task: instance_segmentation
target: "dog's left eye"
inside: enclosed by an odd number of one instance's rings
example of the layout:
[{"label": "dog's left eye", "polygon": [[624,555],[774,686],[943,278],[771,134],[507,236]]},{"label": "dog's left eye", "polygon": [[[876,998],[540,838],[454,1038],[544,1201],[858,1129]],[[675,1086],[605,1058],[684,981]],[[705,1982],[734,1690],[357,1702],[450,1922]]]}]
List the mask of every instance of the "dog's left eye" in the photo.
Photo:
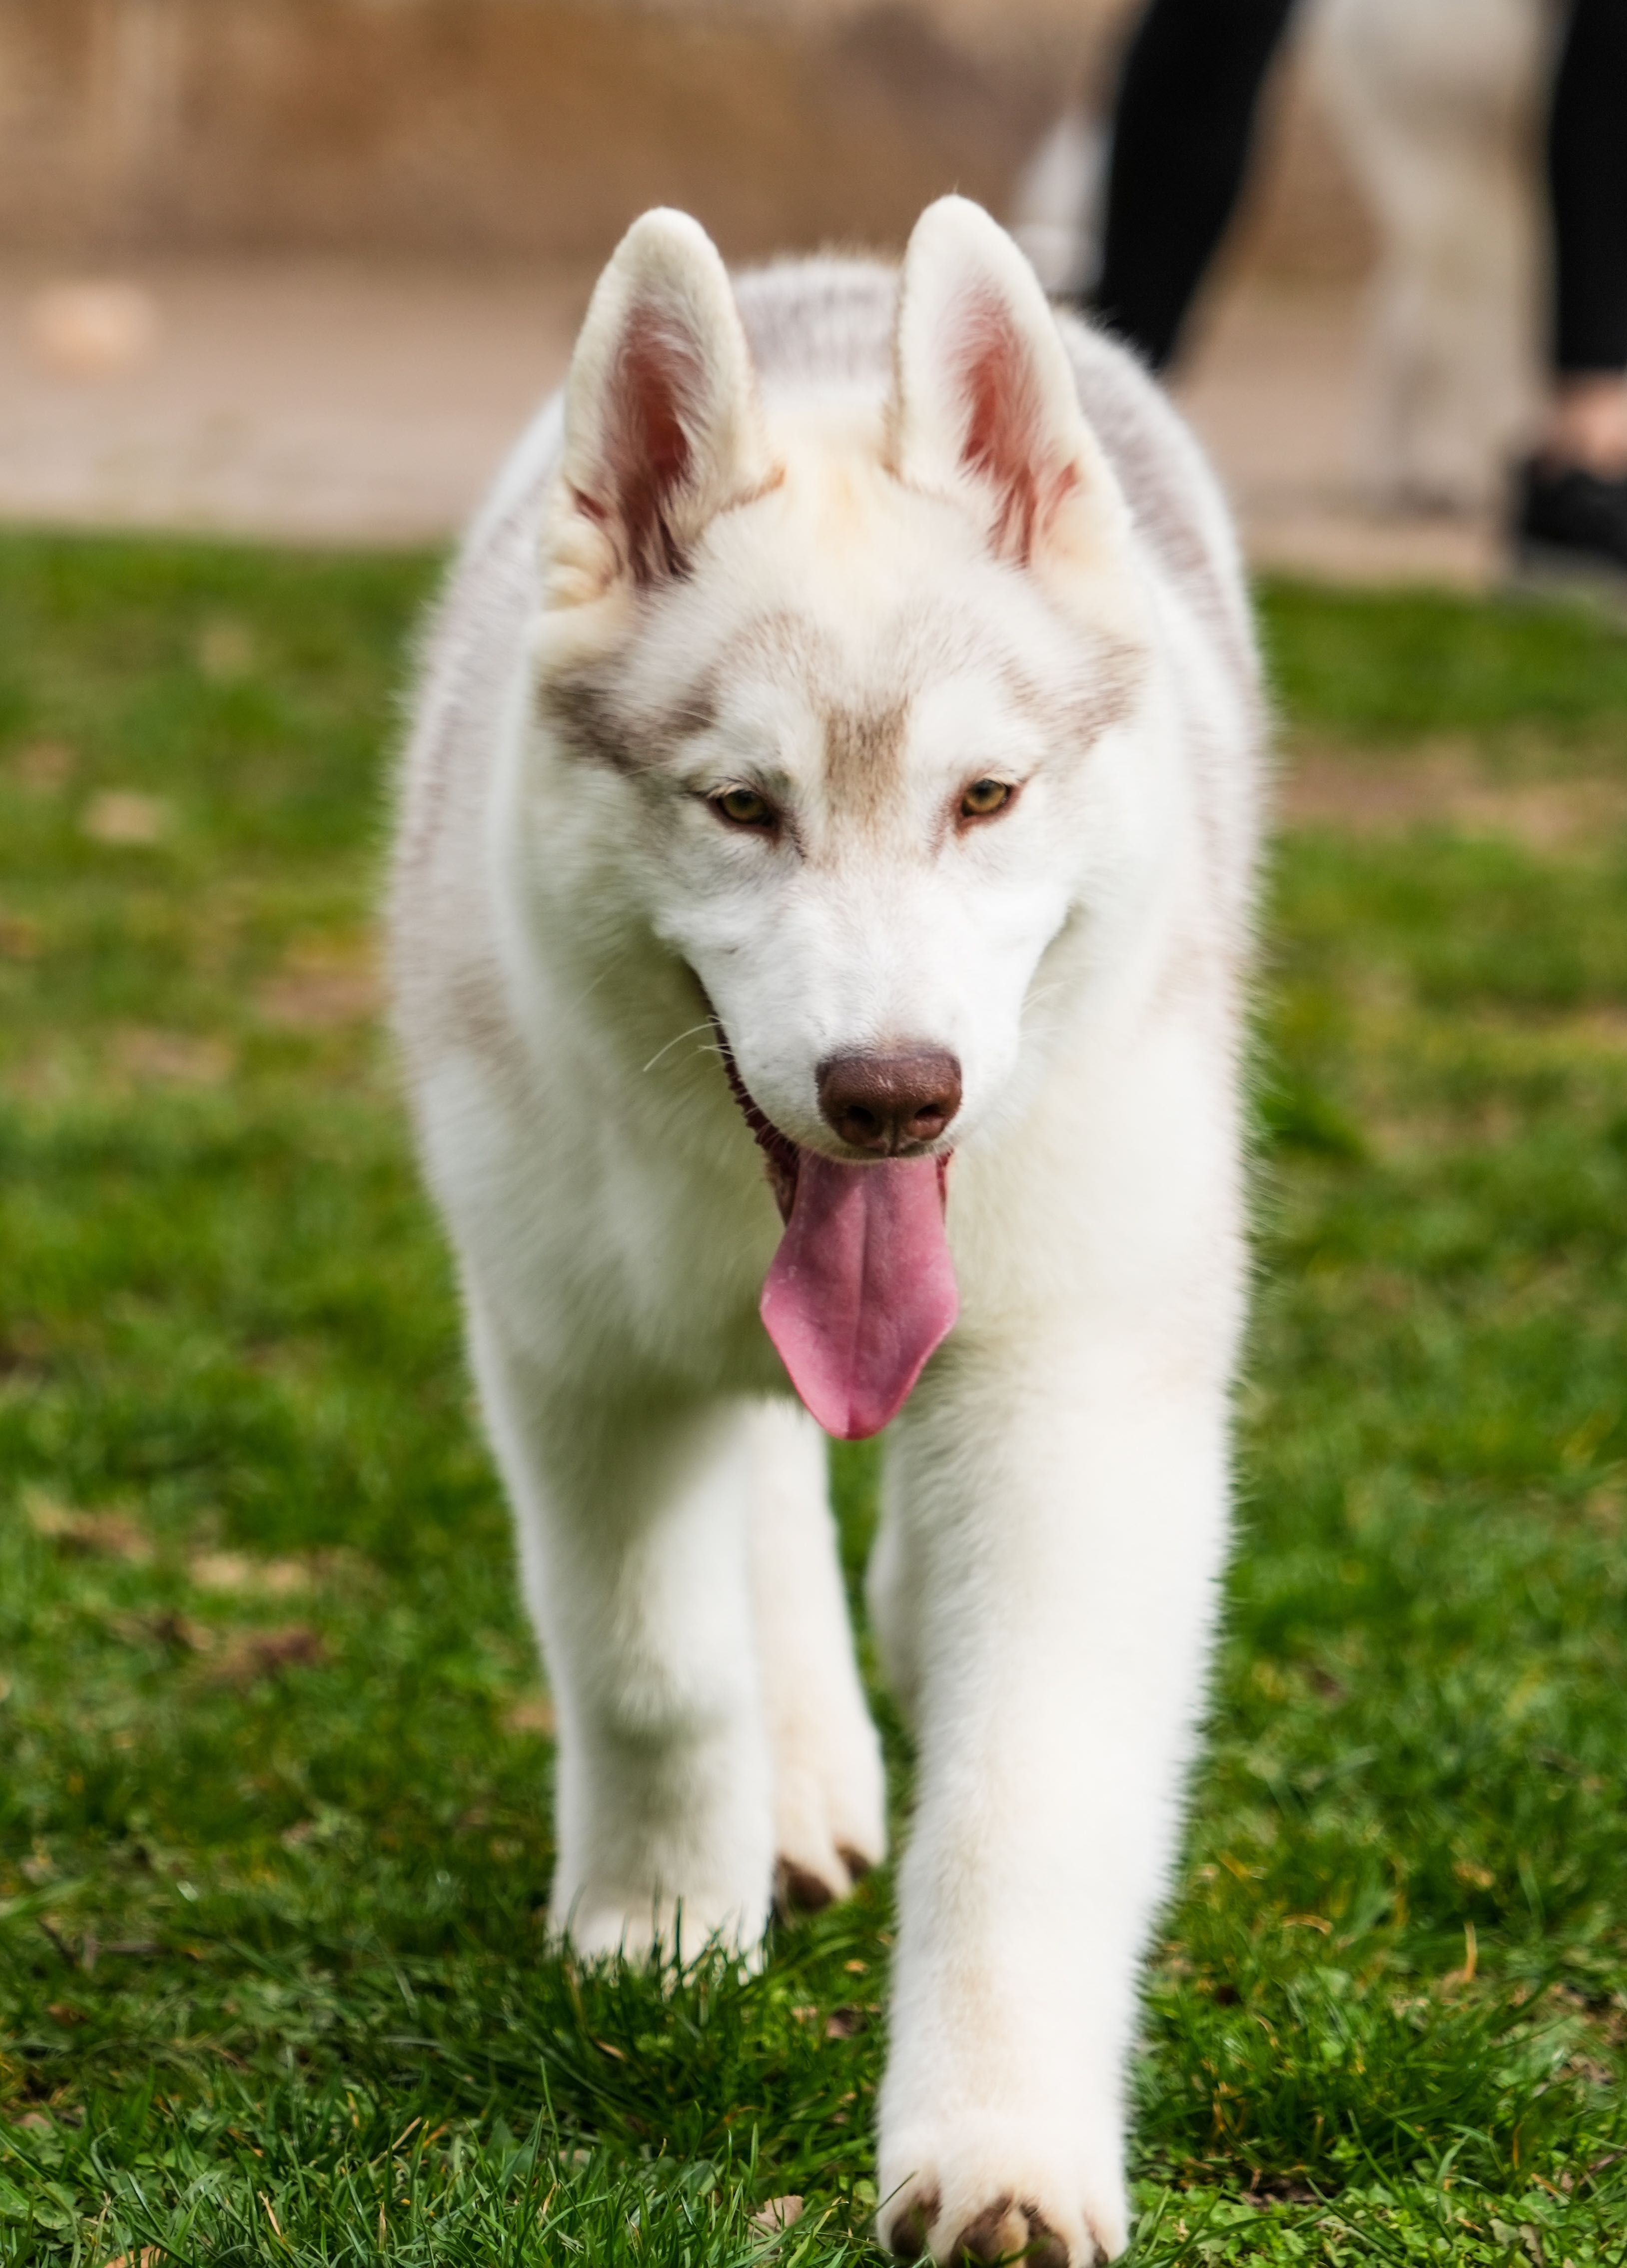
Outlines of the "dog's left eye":
[{"label": "dog's left eye", "polygon": [[727,822],[740,828],[769,829],[776,823],[776,814],[766,799],[756,792],[743,787],[733,787],[718,792],[708,798],[712,808]]},{"label": "dog's left eye", "polygon": [[984,778],[973,783],[964,791],[958,806],[959,816],[964,820],[971,821],[991,818],[1009,805],[1015,791],[1009,783],[992,778]]}]

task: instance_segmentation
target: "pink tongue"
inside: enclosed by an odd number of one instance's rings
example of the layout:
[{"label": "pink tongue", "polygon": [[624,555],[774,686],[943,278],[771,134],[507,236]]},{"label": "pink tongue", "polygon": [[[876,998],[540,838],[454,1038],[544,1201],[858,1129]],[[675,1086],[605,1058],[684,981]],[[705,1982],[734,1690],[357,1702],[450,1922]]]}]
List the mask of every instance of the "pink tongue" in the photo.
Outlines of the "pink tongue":
[{"label": "pink tongue", "polygon": [[879,1432],[901,1409],[927,1361],[957,1321],[958,1292],[945,1233],[943,1163],[933,1157],[847,1166],[802,1150],[792,1213],[762,1292],[761,1316],[802,1400],[820,1425],[838,1438],[857,1440]]}]

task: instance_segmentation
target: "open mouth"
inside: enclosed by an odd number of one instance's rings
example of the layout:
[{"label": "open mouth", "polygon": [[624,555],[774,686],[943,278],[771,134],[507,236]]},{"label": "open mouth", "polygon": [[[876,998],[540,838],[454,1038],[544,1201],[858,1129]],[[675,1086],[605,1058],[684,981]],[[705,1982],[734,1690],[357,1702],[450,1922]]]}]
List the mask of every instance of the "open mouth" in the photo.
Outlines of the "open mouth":
[{"label": "open mouth", "polygon": [[713,1012],[712,1020],[732,1093],[761,1150],[786,1230],[764,1286],[762,1319],[801,1399],[822,1427],[841,1440],[860,1440],[879,1432],[902,1409],[926,1364],[958,1319],[958,1296],[945,1231],[948,1154],[933,1152],[848,1164],[795,1143],[767,1119],[743,1082],[723,1027]]}]

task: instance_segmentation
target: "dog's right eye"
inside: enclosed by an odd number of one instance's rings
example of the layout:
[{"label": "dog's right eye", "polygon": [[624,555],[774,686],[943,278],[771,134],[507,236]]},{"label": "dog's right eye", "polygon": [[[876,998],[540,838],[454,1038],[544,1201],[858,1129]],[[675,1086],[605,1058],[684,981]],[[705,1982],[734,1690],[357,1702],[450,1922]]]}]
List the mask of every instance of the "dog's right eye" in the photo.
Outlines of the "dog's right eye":
[{"label": "dog's right eye", "polygon": [[732,787],[717,792],[707,799],[713,809],[726,823],[737,828],[764,831],[770,829],[776,824],[777,814],[766,799],[756,792],[743,787]]},{"label": "dog's right eye", "polygon": [[996,816],[1013,802],[1016,791],[1009,782],[992,777],[984,777],[971,784],[964,792],[959,801],[958,814],[962,821],[973,821]]}]

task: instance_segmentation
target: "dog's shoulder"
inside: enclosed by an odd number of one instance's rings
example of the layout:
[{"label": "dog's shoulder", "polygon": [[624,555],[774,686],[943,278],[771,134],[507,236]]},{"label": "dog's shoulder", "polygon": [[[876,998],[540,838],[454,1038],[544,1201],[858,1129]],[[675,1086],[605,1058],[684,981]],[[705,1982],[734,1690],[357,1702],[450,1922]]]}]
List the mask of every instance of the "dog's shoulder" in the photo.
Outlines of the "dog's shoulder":
[{"label": "dog's shoulder", "polygon": [[396,843],[389,896],[393,983],[398,1029],[410,1046],[445,1022],[448,992],[458,995],[455,1012],[464,1022],[501,1027],[493,995],[495,960],[489,895],[483,886],[483,843],[492,771],[513,703],[520,697],[529,633],[541,598],[538,536],[545,493],[558,461],[564,421],[558,394],[545,403],[513,451],[459,550],[419,639],[410,732],[396,782]]},{"label": "dog's shoulder", "polygon": [[1120,483],[1140,538],[1186,601],[1200,614],[1243,681],[1252,685],[1255,672],[1253,629],[1244,568],[1231,516],[1216,475],[1190,428],[1161,387],[1132,352],[1077,316],[1059,310],[1058,322],[1072,361],[1083,411]]},{"label": "dog's shoulder", "polygon": [[1179,664],[1165,678],[1181,717],[1186,765],[1208,846],[1217,898],[1238,939],[1245,935],[1268,790],[1265,703],[1246,568],[1225,497],[1198,440],[1170,398],[1131,351],[1076,316],[1059,310],[1057,320],[1072,361],[1082,407],[1125,496],[1141,555],[1164,593],[1162,610],[1174,629],[1177,652],[1206,657],[1195,675]]}]

